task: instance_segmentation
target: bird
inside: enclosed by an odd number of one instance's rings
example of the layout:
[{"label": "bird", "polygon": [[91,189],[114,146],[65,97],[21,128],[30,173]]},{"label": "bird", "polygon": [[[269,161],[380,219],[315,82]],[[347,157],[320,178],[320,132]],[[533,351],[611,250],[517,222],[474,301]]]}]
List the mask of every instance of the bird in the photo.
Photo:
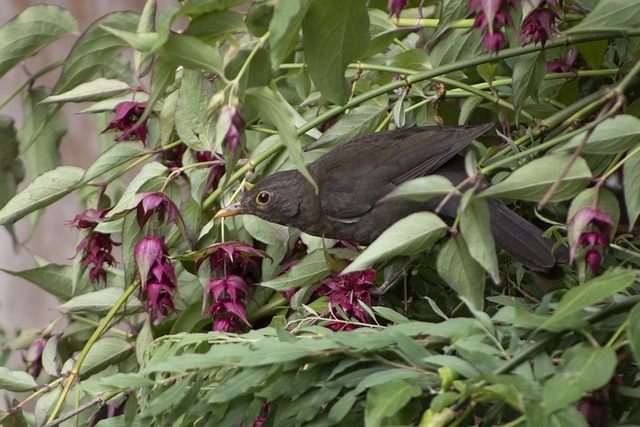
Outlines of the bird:
[{"label": "bird", "polygon": [[[402,183],[417,177],[434,174],[444,176],[457,186],[468,177],[465,171],[464,158],[458,154],[474,140],[490,131],[496,125],[489,123],[475,126],[424,126],[378,132],[356,138],[330,151],[308,165],[308,171],[317,186],[317,191],[313,184],[297,170],[281,171],[264,178],[244,193],[240,201],[220,209],[213,217],[220,218],[250,213],[270,222],[297,228],[307,234],[368,245],[395,222],[415,212],[437,210],[441,217],[456,218],[460,196],[451,197],[441,206],[444,196],[421,202],[405,199],[388,200],[384,197]],[[491,231],[497,244],[531,271],[546,272],[563,258],[553,253],[554,240],[542,238],[543,231],[511,210],[501,200],[489,199]],[[489,186],[486,180],[481,186]]]}]

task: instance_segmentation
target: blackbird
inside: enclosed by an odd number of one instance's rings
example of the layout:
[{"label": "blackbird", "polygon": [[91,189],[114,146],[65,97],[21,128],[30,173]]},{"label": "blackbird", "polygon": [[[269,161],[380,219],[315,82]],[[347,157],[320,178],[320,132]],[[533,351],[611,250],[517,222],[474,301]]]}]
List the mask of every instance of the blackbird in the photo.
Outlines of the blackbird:
[{"label": "blackbird", "polygon": [[[317,194],[312,184],[297,170],[278,172],[262,180],[245,193],[241,201],[226,207],[216,213],[215,218],[247,214],[255,215],[267,221],[297,228],[309,234],[367,245],[398,220],[412,213],[425,210],[434,211],[444,198],[440,197],[424,202],[405,200],[385,201],[384,197],[401,183],[414,178],[431,174],[443,175],[456,186],[467,178],[462,156],[455,156],[476,138],[493,128],[493,123],[475,126],[418,127],[375,133],[360,137],[332,150],[307,166],[318,188]],[[497,244],[531,270],[547,271],[557,262],[552,250],[555,241],[543,239],[541,230],[506,207],[501,201],[490,199],[489,203],[492,233]],[[460,197],[455,195],[438,211],[441,216],[455,218]]]}]

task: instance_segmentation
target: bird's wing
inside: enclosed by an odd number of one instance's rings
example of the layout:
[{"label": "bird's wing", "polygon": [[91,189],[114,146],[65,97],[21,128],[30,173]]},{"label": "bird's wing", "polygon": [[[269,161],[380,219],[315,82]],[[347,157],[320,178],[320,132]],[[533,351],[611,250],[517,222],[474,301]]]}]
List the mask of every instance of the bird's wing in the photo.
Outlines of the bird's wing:
[{"label": "bird's wing", "polygon": [[494,124],[489,124],[473,127],[423,127],[413,128],[402,131],[392,131],[369,135],[359,138],[333,150],[311,164],[309,168],[319,187],[319,195],[322,208],[325,214],[334,219],[345,222],[353,222],[373,207],[385,195],[402,182],[434,172],[477,137],[488,131]]}]

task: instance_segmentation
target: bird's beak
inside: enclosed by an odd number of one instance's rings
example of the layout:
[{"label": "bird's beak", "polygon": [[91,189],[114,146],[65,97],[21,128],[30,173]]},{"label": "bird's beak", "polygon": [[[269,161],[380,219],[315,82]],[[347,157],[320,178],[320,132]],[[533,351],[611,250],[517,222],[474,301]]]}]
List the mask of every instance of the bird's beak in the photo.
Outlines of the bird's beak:
[{"label": "bird's beak", "polygon": [[244,210],[240,202],[232,204],[221,209],[215,214],[214,218],[218,218],[229,217],[239,215],[244,213]]}]

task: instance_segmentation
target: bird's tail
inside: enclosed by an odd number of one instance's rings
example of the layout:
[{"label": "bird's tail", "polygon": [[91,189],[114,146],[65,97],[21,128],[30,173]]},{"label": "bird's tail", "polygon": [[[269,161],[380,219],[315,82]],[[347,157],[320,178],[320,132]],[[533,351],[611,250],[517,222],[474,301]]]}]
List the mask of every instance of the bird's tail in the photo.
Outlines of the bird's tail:
[{"label": "bird's tail", "polygon": [[568,257],[566,247],[559,247],[555,254],[551,251],[555,243],[554,239],[546,239],[542,236],[543,231],[515,213],[498,200],[489,200],[492,233],[497,244],[529,269],[535,271],[544,272],[549,270],[558,262],[567,262]]}]

